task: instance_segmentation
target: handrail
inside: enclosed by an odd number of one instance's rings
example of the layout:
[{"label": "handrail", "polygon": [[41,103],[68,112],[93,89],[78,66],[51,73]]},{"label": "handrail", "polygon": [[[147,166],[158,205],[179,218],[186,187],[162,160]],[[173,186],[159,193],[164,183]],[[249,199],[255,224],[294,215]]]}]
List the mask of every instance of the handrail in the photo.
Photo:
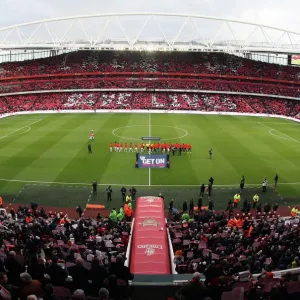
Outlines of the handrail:
[{"label": "handrail", "polygon": [[[172,274],[178,274],[175,268],[174,259],[175,255],[174,257],[174,251],[170,235],[170,231],[168,227],[167,228],[167,234],[169,247],[169,251],[170,263]],[[165,218],[165,221],[167,225],[167,218]]]},{"label": "handrail", "polygon": [[131,248],[132,240],[132,235],[135,219],[134,217],[131,224],[130,236],[129,237],[126,253],[126,256],[125,257],[127,258],[124,263],[124,266],[129,267],[130,259]]},{"label": "handrail", "polygon": [[44,74],[34,75],[16,76],[6,77],[0,78],[0,82],[16,80],[32,79],[45,78],[52,78],[57,77],[61,78],[66,77],[71,77],[94,76],[112,76],[110,75],[117,76],[162,76],[164,77],[169,76],[182,77],[187,78],[185,77],[204,78],[211,78],[232,79],[250,81],[265,82],[282,83],[292,85],[300,85],[300,81],[295,81],[276,79],[256,77],[246,76],[228,75],[216,74],[194,73],[165,72],[74,72],[72,73],[64,73]]}]

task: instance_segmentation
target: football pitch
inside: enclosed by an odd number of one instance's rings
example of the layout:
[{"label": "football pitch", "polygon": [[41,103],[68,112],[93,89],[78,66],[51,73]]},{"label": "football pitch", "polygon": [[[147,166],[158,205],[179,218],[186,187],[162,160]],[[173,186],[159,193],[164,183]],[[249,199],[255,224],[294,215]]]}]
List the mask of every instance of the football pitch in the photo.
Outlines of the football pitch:
[{"label": "football pitch", "polygon": [[[281,205],[292,205],[300,203],[300,124],[288,120],[271,118],[209,115],[159,114],[97,114],[37,114],[8,117],[0,120],[0,193],[5,203],[29,204],[32,200],[43,206],[74,207],[79,204],[84,208],[87,203],[104,204],[107,208],[118,207],[122,204],[120,190],[123,185],[128,189],[132,186],[136,187],[138,196],[155,196],[162,193],[168,203],[172,197],[179,209],[183,200],[198,199],[200,183],[207,184],[209,177],[214,177],[213,197],[216,209],[222,209],[238,190],[241,175],[245,176],[245,191],[242,196],[251,199],[256,192],[260,193],[262,204],[267,201],[271,203],[277,202]],[[170,169],[135,169],[135,153],[110,153],[108,144],[116,142],[141,143],[143,135],[160,137],[162,141],[173,143],[191,143],[193,147],[192,153],[170,155]],[[91,183],[96,180],[99,182],[99,196],[91,196]],[[109,184],[113,186],[112,202],[107,204],[105,190]],[[88,154],[89,134],[92,129],[95,134],[95,140],[91,142],[93,154]],[[261,183],[265,176],[269,182],[267,193],[261,195]],[[276,172],[279,176],[279,187],[275,190],[272,186]],[[208,149],[213,148],[213,159],[209,160]],[[207,205],[206,197],[203,205]]]}]

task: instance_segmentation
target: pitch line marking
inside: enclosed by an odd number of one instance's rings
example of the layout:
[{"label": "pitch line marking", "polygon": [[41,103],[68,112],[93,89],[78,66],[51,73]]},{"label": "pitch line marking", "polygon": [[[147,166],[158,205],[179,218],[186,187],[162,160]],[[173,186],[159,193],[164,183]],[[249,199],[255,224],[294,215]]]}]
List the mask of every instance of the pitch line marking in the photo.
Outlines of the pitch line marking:
[{"label": "pitch line marking", "polygon": [[[129,126],[124,126],[116,128],[113,131],[112,129],[112,134],[117,137],[124,139],[131,140],[135,140],[140,141],[141,139],[134,138],[121,136],[118,135],[114,132],[116,131],[123,128],[138,127],[143,127],[147,126],[148,127],[150,125],[127,125]],[[179,139],[186,137],[188,135],[188,131],[182,128],[178,127],[162,125],[153,125],[151,126],[163,127],[177,129],[183,131],[185,134],[181,136],[173,138],[166,139],[162,139],[163,141],[167,141]]]},{"label": "pitch line marking", "polygon": [[26,185],[26,183],[19,191],[17,194],[8,205],[6,208],[7,209],[11,206],[20,195],[23,191]]},{"label": "pitch line marking", "polygon": [[298,123],[288,122],[257,122],[259,123],[267,125],[267,124],[271,124],[284,125],[295,125],[295,124],[299,125]]},{"label": "pitch line marking", "polygon": [[[290,140],[295,142],[300,143],[300,141],[297,140],[293,138],[288,135],[281,132],[269,126],[264,124],[265,123],[257,122],[260,124],[270,129],[269,133],[272,135],[286,140]],[[273,131],[275,131],[286,137],[287,138],[280,137],[276,135],[273,135],[272,132]]]},{"label": "pitch line marking", "polygon": [[[93,188],[90,192],[88,199],[86,204],[89,204],[90,201],[92,196],[93,190]],[[86,205],[83,211],[82,215],[83,217],[86,210]]]},{"label": "pitch line marking", "polygon": [[279,138],[284,140],[293,141],[291,138],[286,138],[283,136],[284,137],[277,135],[272,132],[276,130],[270,129],[272,130],[269,130],[270,135],[275,136],[273,137]]},{"label": "pitch line marking", "polygon": [[38,119],[38,120],[27,125],[15,130],[8,134],[1,137],[0,136],[0,140],[9,136],[25,128],[27,128],[36,123],[40,122],[40,121],[44,119]]},{"label": "pitch line marking", "polygon": [[[76,185],[85,186],[89,186],[92,184],[90,183],[83,183],[75,182],[77,183],[67,182],[56,182],[40,181],[13,179],[8,179],[2,178],[0,181],[9,182],[16,182],[27,183],[36,184],[65,185],[69,185],[71,186]],[[107,185],[116,186],[131,186],[148,187],[148,185],[127,184],[121,183],[113,183],[115,184],[109,183],[104,183],[100,184],[98,183],[99,186],[109,186]],[[153,187],[200,187],[200,183],[196,185],[150,185]],[[229,187],[235,188],[239,186],[238,182],[237,184],[219,185],[214,185],[214,187],[226,187],[231,188]],[[290,183],[280,183],[280,185],[300,185],[300,182],[292,182]],[[261,187],[261,183],[256,183],[258,184],[247,184],[247,187]]]}]

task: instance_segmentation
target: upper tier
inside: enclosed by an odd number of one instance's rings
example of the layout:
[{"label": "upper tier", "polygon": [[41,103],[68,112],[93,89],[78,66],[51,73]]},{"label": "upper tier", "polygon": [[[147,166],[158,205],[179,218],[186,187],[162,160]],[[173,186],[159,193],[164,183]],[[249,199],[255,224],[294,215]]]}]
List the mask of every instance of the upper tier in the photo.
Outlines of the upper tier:
[{"label": "upper tier", "polygon": [[207,53],[195,52],[191,53],[181,52],[137,52],[103,51],[78,51],[51,57],[21,62],[17,62],[0,64],[0,78],[18,76],[25,76],[41,74],[54,74],[84,72],[175,72],[199,74],[215,74],[257,77],[282,80],[300,81],[300,69],[296,67],[279,65],[255,61],[223,53]]}]

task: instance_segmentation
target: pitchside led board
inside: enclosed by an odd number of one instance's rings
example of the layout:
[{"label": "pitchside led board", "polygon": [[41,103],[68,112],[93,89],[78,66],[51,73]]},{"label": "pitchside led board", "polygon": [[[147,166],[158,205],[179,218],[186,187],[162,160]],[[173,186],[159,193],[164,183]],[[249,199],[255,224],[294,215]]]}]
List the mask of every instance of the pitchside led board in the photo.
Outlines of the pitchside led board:
[{"label": "pitchside led board", "polygon": [[137,161],[137,167],[140,168],[168,168],[168,155],[164,154],[152,154],[148,155],[138,154]]}]

